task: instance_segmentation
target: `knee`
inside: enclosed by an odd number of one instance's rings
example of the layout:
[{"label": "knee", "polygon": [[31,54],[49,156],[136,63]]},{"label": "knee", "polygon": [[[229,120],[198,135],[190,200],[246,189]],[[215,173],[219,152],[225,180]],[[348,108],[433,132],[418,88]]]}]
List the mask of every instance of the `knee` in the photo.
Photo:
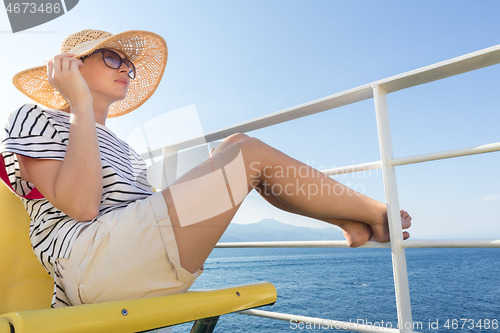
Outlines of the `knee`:
[{"label": "knee", "polygon": [[240,148],[245,147],[252,146],[250,147],[255,147],[263,144],[264,143],[260,140],[254,137],[241,133],[236,133],[232,135],[231,135],[226,138],[230,140],[229,142],[237,144]]},{"label": "knee", "polygon": [[241,151],[254,151],[258,150],[262,147],[263,143],[262,141],[254,137],[249,136],[245,134],[239,133],[235,133],[223,139],[223,143],[229,143],[231,146],[236,147]]},{"label": "knee", "polygon": [[242,133],[236,133],[227,137],[222,140],[222,145],[220,146],[227,147],[231,147],[236,150],[245,154],[245,155],[249,152],[259,150],[259,146],[263,143],[259,139],[247,135]]},{"label": "knee", "polygon": [[247,135],[242,133],[235,133],[231,135],[230,135],[221,141],[231,143],[236,143],[241,141],[246,140],[250,138],[251,137]]}]

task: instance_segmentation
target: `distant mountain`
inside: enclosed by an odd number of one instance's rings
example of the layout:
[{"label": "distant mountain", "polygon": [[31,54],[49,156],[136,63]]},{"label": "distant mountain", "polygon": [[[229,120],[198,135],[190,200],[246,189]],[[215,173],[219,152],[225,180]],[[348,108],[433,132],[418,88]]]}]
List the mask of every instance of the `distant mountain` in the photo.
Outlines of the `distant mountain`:
[{"label": "distant mountain", "polygon": [[274,219],[264,219],[257,223],[247,224],[238,224],[234,223],[230,224],[228,228],[220,240],[220,242],[238,242],[261,241],[299,241],[322,240],[344,240],[342,231],[338,228],[333,227],[317,228],[298,227],[283,223]]}]

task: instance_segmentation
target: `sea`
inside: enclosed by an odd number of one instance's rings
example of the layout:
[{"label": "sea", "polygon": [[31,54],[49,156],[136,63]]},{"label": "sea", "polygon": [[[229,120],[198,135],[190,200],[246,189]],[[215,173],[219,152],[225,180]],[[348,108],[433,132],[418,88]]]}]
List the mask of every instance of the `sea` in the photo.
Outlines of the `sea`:
[{"label": "sea", "polygon": [[[259,308],[269,311],[357,323],[377,327],[397,328],[397,315],[390,248],[260,248],[238,249],[215,248],[206,262],[205,271],[193,285],[192,290],[216,289],[264,281],[272,282],[276,288],[278,297],[275,305]],[[500,248],[421,248],[405,250],[407,263],[412,311],[413,327],[414,332],[500,332]],[[346,332],[327,321],[322,325],[315,326],[238,314],[228,314],[220,317],[214,332],[242,333],[247,332],[312,332],[325,331]],[[193,323],[176,326],[173,332],[189,332]]]}]

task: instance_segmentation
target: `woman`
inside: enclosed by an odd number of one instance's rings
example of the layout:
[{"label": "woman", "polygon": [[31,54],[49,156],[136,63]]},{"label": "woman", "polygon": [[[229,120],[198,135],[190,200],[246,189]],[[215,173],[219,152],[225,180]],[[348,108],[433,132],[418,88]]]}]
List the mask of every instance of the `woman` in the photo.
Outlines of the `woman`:
[{"label": "woman", "polygon": [[[133,150],[105,127],[106,119],[128,113],[143,104],[153,94],[161,79],[167,60],[167,48],[163,38],[151,32],[130,31],[114,35],[103,31],[88,29],[68,36],[62,45],[60,54],[49,60],[46,65],[23,71],[13,78],[14,86],[39,104],[27,104],[11,114],[0,150],[5,166],[4,182],[21,198],[31,218],[30,237],[36,256],[55,280],[53,307],[162,295],[186,291],[203,270],[203,264],[249,192],[254,188],[271,204],[286,211],[318,219],[341,227],[350,246],[358,246],[373,238],[381,243],[389,241],[386,206],[346,187],[320,172],[245,134],[234,134],[226,138],[207,159],[160,192],[155,193],[147,181],[145,164]],[[411,217],[401,210],[402,227],[409,228]],[[410,235],[405,231],[402,236],[405,240]]]}]

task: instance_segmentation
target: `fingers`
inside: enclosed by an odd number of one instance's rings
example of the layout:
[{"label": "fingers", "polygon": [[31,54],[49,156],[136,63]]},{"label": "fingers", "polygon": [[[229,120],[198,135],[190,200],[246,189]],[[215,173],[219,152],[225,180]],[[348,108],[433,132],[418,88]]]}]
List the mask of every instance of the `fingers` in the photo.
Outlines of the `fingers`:
[{"label": "fingers", "polygon": [[80,59],[74,58],[75,54],[66,53],[55,56],[51,61],[53,65],[53,69],[52,73],[53,77],[59,77],[64,74],[68,72],[73,71],[78,68],[78,64],[82,63]]},{"label": "fingers", "polygon": [[47,61],[47,73],[48,81],[70,104],[80,102],[88,102],[91,98],[91,94],[88,86],[79,68],[83,63],[80,59],[74,58],[75,54],[69,53],[64,53],[55,56]]},{"label": "fingers", "polygon": [[51,81],[53,77],[53,67],[54,67],[52,59],[51,59],[46,62],[48,78],[49,83],[53,84],[51,82]]}]

